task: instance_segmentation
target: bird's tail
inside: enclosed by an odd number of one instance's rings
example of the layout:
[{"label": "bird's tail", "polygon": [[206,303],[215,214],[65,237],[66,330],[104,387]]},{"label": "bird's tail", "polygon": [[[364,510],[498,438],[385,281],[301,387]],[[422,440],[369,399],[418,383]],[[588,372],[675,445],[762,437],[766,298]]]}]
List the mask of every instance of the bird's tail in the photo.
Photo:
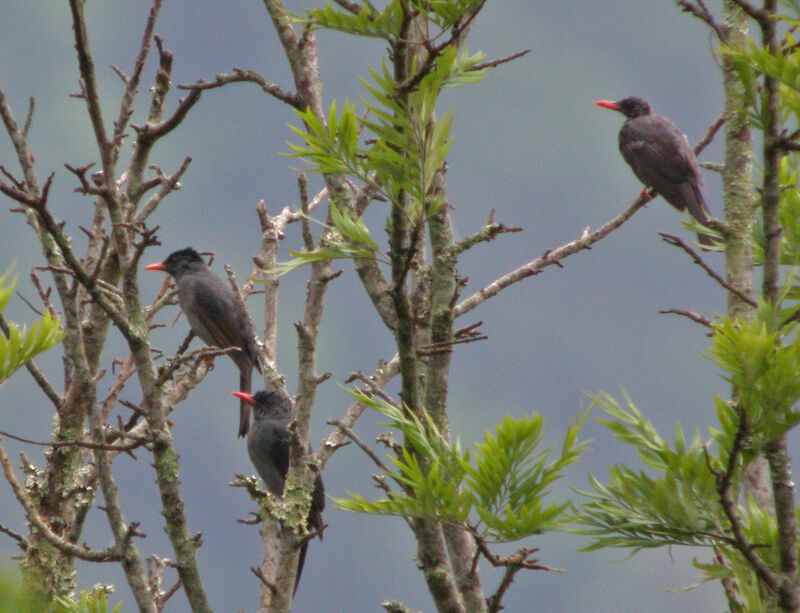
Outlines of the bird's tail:
[{"label": "bird's tail", "polygon": [[[312,531],[317,530],[321,541],[323,537],[322,530],[324,527],[320,508],[314,508],[314,502],[312,502],[312,507],[309,512],[307,520],[307,530]],[[298,562],[298,568],[294,587],[293,598],[296,593],[302,572],[306,556],[309,540],[306,540],[301,547]],[[318,492],[315,489],[315,494]]]},{"label": "bird's tail", "polygon": [[301,547],[300,550],[298,562],[298,566],[293,593],[293,599],[295,595],[298,588],[300,579],[304,565],[305,560],[308,546],[308,541],[306,540]]},{"label": "bird's tail", "polygon": [[[250,405],[243,400],[240,400],[240,419],[238,433],[238,438],[244,438],[247,434],[249,429]],[[245,375],[240,369],[240,391],[250,393],[251,389],[251,371],[248,371]]]},{"label": "bird's tail", "polygon": [[[691,216],[699,223],[704,226],[708,227],[710,222],[710,212],[704,200],[699,183],[692,185],[692,197],[686,198],[686,207]],[[698,232],[697,236],[699,244],[706,247],[713,246],[715,243],[711,236]]]}]

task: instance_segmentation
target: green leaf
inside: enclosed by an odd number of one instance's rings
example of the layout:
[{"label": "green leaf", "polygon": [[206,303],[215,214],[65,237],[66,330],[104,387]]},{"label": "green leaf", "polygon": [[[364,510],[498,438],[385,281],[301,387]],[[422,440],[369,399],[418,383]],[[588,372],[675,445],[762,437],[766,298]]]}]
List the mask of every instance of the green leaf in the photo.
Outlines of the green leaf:
[{"label": "green leaf", "polygon": [[[64,338],[64,333],[61,329],[59,320],[51,315],[49,311],[45,311],[44,315],[27,330],[26,326],[21,327],[12,322],[8,322],[8,331],[4,333],[0,332],[0,384],[10,377],[15,371],[37,355],[49,349],[60,342]],[[16,281],[16,277],[10,278],[10,270],[0,276],[0,312],[4,309],[13,291]]]}]

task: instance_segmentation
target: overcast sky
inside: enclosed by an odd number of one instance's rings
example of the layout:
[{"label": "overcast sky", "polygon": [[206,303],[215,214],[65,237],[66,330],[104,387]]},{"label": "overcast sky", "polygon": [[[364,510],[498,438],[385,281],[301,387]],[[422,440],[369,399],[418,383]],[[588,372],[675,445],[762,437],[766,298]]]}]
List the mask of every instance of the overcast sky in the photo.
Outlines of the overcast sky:
[{"label": "overcast sky", "polygon": [[[471,250],[458,267],[469,280],[465,294],[616,215],[634,200],[641,187],[616,150],[622,116],[593,106],[593,100],[641,95],[697,142],[721,112],[721,82],[706,28],[665,1],[550,2],[490,1],[476,22],[467,47],[495,58],[531,48],[527,56],[491,72],[483,83],[446,92],[441,109],[452,107],[455,117],[448,175],[448,196],[457,235],[465,236],[480,228],[494,208],[496,220],[525,230]],[[662,308],[688,309],[710,317],[724,310],[724,293],[679,251],[660,242],[658,231],[689,237],[675,211],[659,198],[601,243],[508,290],[465,317],[463,325],[479,322],[488,339],[455,350],[450,388],[451,426],[465,444],[477,440],[504,415],[540,411],[549,423],[548,441],[555,445],[590,393],[604,390],[620,397],[622,387],[667,438],[678,420],[689,433],[713,423],[712,394],[725,392],[725,385],[704,355],[709,343],[703,329],[683,318],[658,313]],[[172,173],[187,155],[194,159],[180,189],[163,203],[157,219],[162,247],[150,249],[153,262],[184,246],[217,252],[216,272],[229,262],[243,279],[260,242],[254,204],[263,197],[271,213],[297,203],[295,160],[281,156],[295,139],[286,123],[297,123],[288,108],[248,84],[205,93],[178,131],[156,147],[151,160]],[[248,569],[259,561],[257,528],[235,522],[255,509],[242,490],[227,486],[234,473],[252,472],[244,444],[235,437],[237,405],[229,396],[239,380],[230,360],[218,360],[215,368],[172,418],[191,530],[204,532],[199,561],[215,611],[255,610],[259,585]],[[80,242],[78,225],[89,225],[91,204],[74,193],[75,181],[63,168],[97,161],[83,102],[68,96],[79,89],[66,3],[33,0],[6,4],[0,34],[0,84],[20,121],[30,95],[37,101],[31,140],[40,178],[56,171],[50,205]],[[675,549],[646,552],[629,559],[626,551],[575,553],[587,543],[582,537],[556,534],[525,540],[525,547],[539,547],[539,561],[567,572],[519,574],[505,601],[507,610],[622,612],[631,611],[721,610],[725,605],[717,585],[705,585],[686,594],[667,593],[697,582],[691,560],[709,561],[708,551]],[[404,521],[344,513],[328,503],[325,540],[311,543],[295,611],[379,611],[382,599],[399,599],[416,610],[434,610],[414,560],[415,546]],[[166,1],[156,30],[175,57],[173,84],[191,82],[235,67],[252,68],[290,90],[291,80],[280,48],[261,2]],[[324,422],[341,416],[349,400],[338,386],[353,370],[369,371],[392,354],[392,339],[372,310],[349,264],[330,288],[320,340],[318,370],[334,374],[320,390],[312,425],[312,445],[331,430]],[[143,1],[87,2],[90,38],[108,122],[115,116],[121,87],[109,64],[129,72],[148,9]],[[380,65],[383,45],[323,32],[318,39],[326,102],[361,99],[360,77]],[[138,544],[143,552],[172,557],[158,512],[157,493],[146,452],[135,462],[124,456],[115,461],[127,521],[139,521],[149,537]],[[2,387],[0,429],[46,441],[52,418],[49,405],[23,371]],[[583,431],[592,448],[552,493],[559,500],[577,496],[569,488],[588,489],[587,471],[605,480],[607,466],[625,461],[638,469],[635,454],[611,438],[594,414]],[[278,363],[295,389],[296,338],[291,322],[300,317],[308,273],[301,270],[281,280]],[[22,294],[35,297],[26,274],[42,260],[22,217],[3,211],[0,270],[16,260]],[[323,474],[331,496],[355,492],[372,497],[371,466],[353,446],[337,451]],[[134,610],[133,598],[116,566],[80,566],[80,589],[101,581],[115,583],[125,611]],[[167,352],[174,350],[187,331],[186,321],[168,313],[152,341]],[[6,483],[0,483],[0,523],[24,532],[22,515]],[[92,546],[105,547],[112,537],[96,510],[83,536]],[[704,171],[712,214],[721,216],[719,177]],[[41,449],[3,440],[13,458],[21,451],[41,465]],[[374,415],[365,415],[356,427],[366,441],[380,430]],[[143,275],[143,298],[154,297],[163,278],[159,273]],[[21,300],[13,300],[6,315],[23,323],[33,317]],[[155,66],[150,60],[135,123],[141,122]],[[9,141],[0,137],[0,164],[16,170]],[[55,352],[39,360],[57,382],[59,359]],[[492,594],[499,576],[483,563],[484,590]],[[368,217],[375,239],[385,239],[378,210]],[[9,538],[0,538],[0,560],[16,553]],[[703,160],[720,161],[720,141],[703,153]],[[167,611],[188,610],[182,595],[174,596]],[[264,309],[255,297],[248,304],[259,323]],[[297,227],[290,229],[284,247],[298,247]],[[104,364],[123,349],[114,337]],[[723,258],[713,254],[708,260],[721,272]],[[133,388],[125,399],[138,400]]]}]

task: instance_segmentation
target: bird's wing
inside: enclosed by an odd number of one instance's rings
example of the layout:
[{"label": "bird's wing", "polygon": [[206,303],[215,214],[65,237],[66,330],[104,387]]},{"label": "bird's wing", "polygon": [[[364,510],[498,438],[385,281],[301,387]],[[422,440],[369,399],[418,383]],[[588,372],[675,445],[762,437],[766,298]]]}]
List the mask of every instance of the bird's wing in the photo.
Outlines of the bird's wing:
[{"label": "bird's wing", "polygon": [[657,188],[665,183],[679,184],[691,178],[702,179],[697,171],[695,156],[684,135],[670,122],[656,116],[649,116],[640,118],[625,125],[620,133],[620,150],[624,158],[639,179],[645,184]]},{"label": "bird's wing", "polygon": [[284,481],[288,473],[289,465],[289,434],[285,423],[278,424],[272,423],[273,434],[275,441],[270,447],[268,451],[268,456]]},{"label": "bird's wing", "polygon": [[198,307],[191,312],[197,322],[207,334],[207,338],[198,333],[204,341],[222,348],[239,347],[245,351],[230,355],[240,369],[249,373],[255,360],[253,344],[252,340],[248,340],[246,320],[247,314],[243,312],[231,289],[216,277],[205,277],[194,282],[191,289]]}]

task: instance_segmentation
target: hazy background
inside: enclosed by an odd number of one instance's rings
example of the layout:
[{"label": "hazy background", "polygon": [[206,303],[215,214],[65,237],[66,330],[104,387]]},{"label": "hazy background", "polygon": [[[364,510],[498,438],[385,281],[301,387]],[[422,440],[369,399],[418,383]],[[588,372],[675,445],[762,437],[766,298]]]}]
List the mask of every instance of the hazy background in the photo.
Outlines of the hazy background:
[{"label": "hazy background", "polygon": [[[480,228],[493,208],[499,221],[525,230],[473,249],[460,260],[460,272],[470,278],[464,297],[512,269],[610,219],[633,201],[641,187],[616,151],[621,116],[591,105],[595,99],[641,95],[697,142],[721,111],[720,77],[711,52],[707,29],[666,1],[615,0],[556,2],[490,1],[474,25],[467,47],[495,58],[532,48],[530,55],[495,70],[480,84],[446,93],[441,109],[452,105],[455,115],[448,176],[448,197],[457,234],[465,237]],[[727,388],[703,353],[709,344],[704,329],[683,318],[657,313],[666,307],[694,310],[709,316],[724,310],[724,294],[685,254],[660,242],[659,230],[692,237],[680,228],[680,216],[660,198],[593,248],[507,290],[458,322],[461,326],[481,320],[488,340],[456,348],[449,391],[452,430],[466,443],[479,439],[502,415],[538,411],[547,416],[549,441],[556,444],[590,392],[605,390],[619,397],[623,387],[666,437],[672,436],[677,420],[690,433],[713,422],[712,397]],[[254,204],[263,197],[271,213],[297,203],[296,160],[284,158],[294,119],[288,108],[251,85],[241,84],[205,93],[178,131],[157,146],[150,160],[172,174],[186,155],[194,158],[179,191],[166,199],[155,219],[163,247],[150,249],[150,262],[188,245],[217,252],[216,272],[229,262],[243,279],[260,242]],[[215,611],[256,610],[258,583],[247,568],[258,563],[260,546],[256,528],[235,523],[256,508],[243,491],[227,486],[235,472],[253,472],[243,443],[235,437],[237,404],[229,395],[239,381],[232,363],[224,358],[172,417],[190,529],[204,532],[199,562]],[[73,193],[76,182],[62,164],[85,165],[98,158],[83,102],[67,96],[79,90],[67,4],[42,1],[4,2],[0,39],[0,84],[21,123],[30,95],[37,100],[30,140],[41,180],[56,171],[50,204],[80,245],[92,208],[90,201]],[[628,551],[574,552],[588,542],[577,536],[551,535],[527,540],[543,564],[565,569],[566,573],[521,572],[504,601],[507,611],[711,611],[725,608],[719,587],[711,584],[681,595],[666,592],[696,583],[692,560],[709,561],[708,551],[673,548],[627,556]],[[415,544],[403,520],[347,514],[327,506],[325,542],[312,541],[294,611],[381,611],[380,600],[397,598],[416,611],[434,609],[414,560]],[[238,67],[255,69],[288,90],[293,89],[283,54],[261,2],[166,1],[156,30],[175,57],[173,84],[187,83]],[[344,275],[330,285],[319,346],[318,372],[330,370],[334,377],[320,388],[312,426],[313,444],[331,431],[324,421],[341,416],[349,398],[336,386],[355,370],[372,371],[378,359],[392,357],[392,342],[346,262]],[[87,2],[90,42],[98,72],[107,127],[116,116],[121,84],[108,65],[130,72],[148,8],[146,1]],[[363,96],[358,78],[381,64],[382,44],[321,32],[318,42],[326,103]],[[138,463],[122,456],[114,463],[127,521],[139,521],[148,538],[137,543],[143,552],[173,557],[163,531],[149,455],[141,450]],[[0,395],[0,429],[40,440],[48,439],[52,409],[24,370],[6,383]],[[637,464],[635,454],[612,439],[593,414],[583,433],[592,448],[552,493],[560,501],[587,487],[587,471],[606,479],[606,466],[621,462]],[[16,260],[21,292],[36,302],[27,274],[42,258],[23,217],[4,212],[0,224],[0,270]],[[281,280],[278,364],[295,389],[296,355],[293,322],[301,315],[307,272],[302,270]],[[371,463],[352,445],[336,453],[323,472],[327,491],[335,497],[354,491],[372,497]],[[79,587],[113,581],[126,612],[135,605],[117,565],[80,565]],[[23,516],[5,481],[0,486],[0,523],[25,533]],[[189,329],[184,318],[153,335],[153,342],[171,353]],[[112,541],[103,517],[95,510],[83,536],[95,548]],[[155,65],[150,58],[134,123],[143,122]],[[705,171],[711,212],[720,217],[719,178]],[[13,458],[21,451],[41,465],[41,448],[3,440]],[[33,314],[15,297],[6,314],[19,322],[31,321]],[[375,239],[384,241],[381,204],[375,204],[369,218]],[[155,296],[163,275],[142,274],[144,299]],[[17,173],[10,142],[0,136],[0,163]],[[367,413],[355,428],[367,441],[380,429]],[[38,360],[58,385],[58,351]],[[484,588],[491,595],[500,576],[482,561]],[[10,539],[0,536],[0,561],[17,553]],[[181,593],[166,607],[171,613],[189,610]],[[248,303],[260,328],[264,309],[256,296]],[[720,162],[720,137],[701,157]],[[122,353],[122,342],[115,336],[103,363]],[[298,228],[291,228],[282,248],[299,246]],[[722,258],[713,254],[708,260],[721,272]],[[170,325],[175,309],[158,317]],[[139,401],[134,386],[123,397]],[[172,90],[170,110],[180,94]]]}]

